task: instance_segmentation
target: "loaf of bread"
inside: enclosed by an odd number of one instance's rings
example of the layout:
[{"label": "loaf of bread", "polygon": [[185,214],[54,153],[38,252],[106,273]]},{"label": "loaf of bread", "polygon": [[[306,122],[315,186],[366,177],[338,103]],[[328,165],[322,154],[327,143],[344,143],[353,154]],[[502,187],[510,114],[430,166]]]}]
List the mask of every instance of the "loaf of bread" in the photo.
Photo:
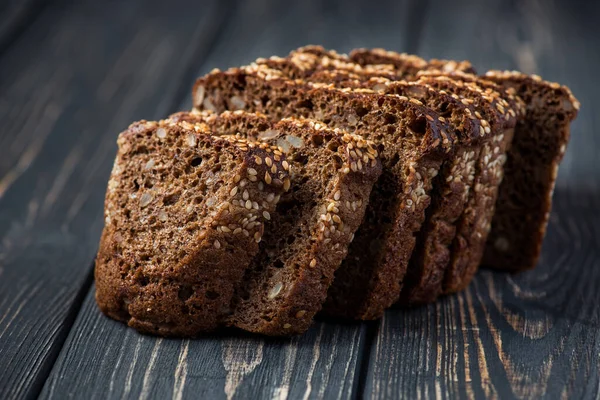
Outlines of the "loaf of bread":
[{"label": "loaf of bread", "polygon": [[540,253],[559,165],[580,104],[566,87],[516,72],[492,71],[480,77],[468,61],[434,60],[378,49],[354,49],[348,56],[319,46],[304,46],[283,57],[260,58],[249,66],[214,71],[198,79],[193,89],[193,110],[176,113],[164,120],[135,122],[118,137],[119,148],[106,193],[105,222],[95,266],[97,304],[104,313],[144,333],[168,336],[195,336],[221,328],[231,327],[265,335],[284,336],[306,332],[316,314],[353,319],[377,319],[395,302],[408,306],[430,303],[441,295],[459,292],[469,284],[481,264],[500,270],[515,271],[534,268]]},{"label": "loaf of bread", "polygon": [[[287,80],[282,72],[262,65],[253,65],[224,72],[216,71],[197,80],[194,90],[194,105],[199,108],[221,111],[239,108],[264,113],[274,120],[292,116],[301,116],[319,120],[334,128],[345,129],[374,142],[379,148],[384,170],[373,190],[363,223],[357,232],[348,254],[336,275],[335,284],[329,289],[328,308],[336,310],[336,314],[356,318],[370,319],[379,317],[384,310],[398,299],[401,285],[418,233],[425,218],[425,209],[429,206],[433,179],[437,174],[442,163],[452,152],[456,137],[443,129],[436,112],[426,107],[418,100],[395,95],[382,95],[366,89],[337,89],[329,85]],[[362,291],[354,291],[348,282],[367,282]],[[339,274],[352,274],[341,279]]]},{"label": "loaf of bread", "polygon": [[[102,311],[111,317],[125,322],[139,331],[167,336],[192,336],[218,328],[228,315],[229,305],[246,269],[259,249],[259,243],[280,196],[290,185],[285,158],[276,147],[231,136],[212,137],[207,125],[165,120],[157,122],[142,121],[133,124],[118,137],[119,148],[108,186],[105,205],[105,224],[96,261],[96,299]],[[273,166],[266,166],[264,160],[278,154],[279,160],[273,159]]]}]

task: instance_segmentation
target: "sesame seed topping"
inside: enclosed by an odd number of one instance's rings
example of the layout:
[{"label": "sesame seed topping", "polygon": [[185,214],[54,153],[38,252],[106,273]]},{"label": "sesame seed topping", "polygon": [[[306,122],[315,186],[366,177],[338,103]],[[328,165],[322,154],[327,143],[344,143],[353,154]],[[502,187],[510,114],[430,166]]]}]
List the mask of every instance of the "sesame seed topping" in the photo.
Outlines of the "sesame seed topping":
[{"label": "sesame seed topping", "polygon": [[263,216],[266,220],[270,220],[271,218],[271,217],[268,211],[263,211],[262,216],[263,214]]},{"label": "sesame seed topping", "polygon": [[[305,310],[301,310],[297,312],[295,316],[297,317],[295,318],[302,318],[306,313],[306,311]],[[289,325],[288,323],[287,325]]]},{"label": "sesame seed topping", "polygon": [[254,161],[255,159],[255,163],[258,165],[261,165],[262,164],[262,160],[259,156],[255,156]]},{"label": "sesame seed topping", "polygon": [[267,157],[265,157],[265,164],[270,167],[271,167],[273,163],[271,158]]},{"label": "sesame seed topping", "polygon": [[284,160],[282,163],[282,165],[285,171],[286,169],[286,171],[289,170],[289,166],[288,162]]},{"label": "sesame seed topping", "polygon": [[287,323],[283,325],[284,330],[285,329],[289,329],[291,326],[291,324]]},{"label": "sesame seed topping", "polygon": [[165,129],[163,128],[158,128],[156,131],[157,138],[158,137],[162,139],[166,137],[167,133]]},{"label": "sesame seed topping", "polygon": [[213,244],[216,249],[220,249],[221,245],[219,241],[217,240],[215,240]]},{"label": "sesame seed topping", "polygon": [[242,195],[243,200],[248,200],[249,198],[249,194],[247,190],[244,190],[243,194]]},{"label": "sesame seed topping", "polygon": [[281,291],[283,289],[283,285],[280,281],[280,283],[278,283],[274,286],[273,286],[269,292],[268,297],[271,299],[275,298]]},{"label": "sesame seed topping", "polygon": [[246,200],[245,204],[245,208],[247,209],[251,209],[252,207],[252,202],[250,200]]},{"label": "sesame seed topping", "polygon": [[286,178],[284,181],[283,185],[283,189],[287,192],[290,189],[291,183],[289,178]]},{"label": "sesame seed topping", "polygon": [[230,192],[230,196],[234,196],[236,195],[238,191],[238,187],[237,186],[233,188],[233,190],[232,188]]},{"label": "sesame seed topping", "polygon": [[309,264],[311,268],[314,268],[315,267],[317,263],[316,259],[313,258],[310,262],[310,264]]},{"label": "sesame seed topping", "polygon": [[266,174],[265,175],[264,179],[267,184],[271,184],[272,183],[272,179],[268,171],[264,173]]},{"label": "sesame seed topping", "polygon": [[252,176],[257,175],[257,171],[253,168],[248,168],[247,170],[248,174]]}]

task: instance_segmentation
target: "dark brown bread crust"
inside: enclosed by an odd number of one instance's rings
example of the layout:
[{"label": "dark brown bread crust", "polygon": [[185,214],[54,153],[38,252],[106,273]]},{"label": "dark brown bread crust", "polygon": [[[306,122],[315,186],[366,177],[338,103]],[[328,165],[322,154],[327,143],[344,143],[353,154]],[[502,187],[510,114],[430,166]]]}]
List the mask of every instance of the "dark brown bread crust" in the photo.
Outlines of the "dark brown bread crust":
[{"label": "dark brown bread crust", "polygon": [[515,135],[505,167],[505,178],[501,186],[491,231],[486,248],[483,262],[485,266],[507,271],[518,271],[534,268],[539,257],[552,202],[552,195],[557,174],[558,166],[564,154],[570,135],[570,124],[576,117],[580,104],[567,87],[554,83],[544,81],[538,76],[529,76],[518,72],[502,71],[490,71],[483,77],[497,83],[508,89],[513,89],[525,103],[527,108],[524,116],[519,119],[515,129]]},{"label": "dark brown bread crust", "polygon": [[[330,127],[346,129],[385,146],[381,153],[384,170],[372,193],[364,222],[357,232],[344,264],[338,271],[355,271],[366,276],[352,277],[344,281],[369,280],[368,290],[361,293],[348,292],[349,288],[335,284],[330,288],[329,297],[337,303],[340,314],[348,317],[370,319],[379,317],[383,311],[397,299],[400,289],[400,281],[403,276],[419,230],[424,219],[424,211],[429,204],[433,178],[456,138],[441,129],[438,115],[415,100],[410,102],[398,96],[381,95],[365,90],[338,90],[325,85],[309,84],[281,79],[281,72],[254,65],[247,68],[212,73],[198,80],[194,92],[195,106],[221,111],[242,105],[249,110],[262,112],[275,119],[297,115],[325,121]],[[346,268],[349,262],[365,268]],[[372,292],[372,287],[385,288],[377,293]]]},{"label": "dark brown bread crust", "polygon": [[362,66],[370,66],[383,64],[393,66],[397,74],[401,75],[405,79],[414,78],[420,72],[426,70],[438,70],[445,73],[456,72],[475,73],[475,70],[469,61],[440,60],[434,59],[427,61],[417,56],[389,51],[382,49],[367,49],[363,48],[353,50],[350,54],[350,59],[354,62]]},{"label": "dark brown bread crust", "polygon": [[[324,124],[309,120],[287,119],[272,124],[264,115],[236,111],[200,118],[210,126],[213,133],[227,135],[239,132],[244,137],[280,147],[289,161],[293,178],[290,190],[281,197],[277,211],[270,215],[272,228],[265,234],[260,251],[246,271],[245,276],[236,291],[228,324],[253,332],[271,335],[290,335],[304,332],[324,302],[335,272],[345,256],[349,245],[362,220],[373,185],[381,173],[381,164],[372,145],[360,137],[348,134],[338,129],[329,129]],[[180,114],[176,118],[194,119],[198,114],[188,113],[187,117]]]},{"label": "dark brown bread crust", "polygon": [[[257,251],[264,229],[263,212],[274,212],[276,202],[267,200],[269,193],[279,196],[290,179],[281,161],[277,163],[274,177],[265,192],[258,189],[267,168],[254,162],[277,150],[264,145],[257,145],[235,138],[211,138],[205,125],[170,121],[150,122],[142,121],[133,124],[118,137],[119,150],[108,186],[105,205],[105,223],[95,267],[97,304],[104,313],[142,332],[167,336],[194,336],[218,327],[226,315],[235,287],[242,277],[246,268]],[[242,219],[258,216],[258,224],[241,229]],[[242,201],[240,188],[243,183],[252,200],[251,204]]]}]

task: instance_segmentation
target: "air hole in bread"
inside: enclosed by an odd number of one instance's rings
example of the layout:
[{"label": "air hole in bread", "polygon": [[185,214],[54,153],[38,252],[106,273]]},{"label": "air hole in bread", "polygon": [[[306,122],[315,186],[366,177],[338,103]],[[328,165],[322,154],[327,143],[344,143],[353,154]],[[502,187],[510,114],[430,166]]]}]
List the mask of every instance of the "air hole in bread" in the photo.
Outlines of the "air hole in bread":
[{"label": "air hole in bread", "polygon": [[178,292],[178,296],[180,300],[185,301],[189,299],[193,294],[194,292],[191,286],[187,285],[182,285],[179,290]]},{"label": "air hole in bread", "polygon": [[412,121],[408,124],[408,128],[414,133],[418,135],[424,135],[426,132],[427,121],[425,117],[423,116],[419,116]]},{"label": "air hole in bread", "polygon": [[214,291],[210,290],[209,290],[205,292],[205,297],[209,299],[210,300],[215,300],[220,297],[220,294]]}]

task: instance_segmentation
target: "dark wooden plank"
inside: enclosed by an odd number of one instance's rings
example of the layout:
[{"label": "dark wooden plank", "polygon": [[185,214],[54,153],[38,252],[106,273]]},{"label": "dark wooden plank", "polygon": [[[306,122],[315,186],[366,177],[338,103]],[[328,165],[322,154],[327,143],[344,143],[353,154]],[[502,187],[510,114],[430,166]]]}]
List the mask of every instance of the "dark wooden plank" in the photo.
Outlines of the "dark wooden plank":
[{"label": "dark wooden plank", "polygon": [[17,39],[19,35],[23,33],[35,20],[41,11],[46,5],[47,1],[43,0],[5,0],[0,3],[0,55],[5,51],[8,46]]},{"label": "dark wooden plank", "polygon": [[[69,395],[136,398],[149,396],[179,398],[347,398],[355,396],[358,383],[358,373],[367,336],[367,325],[316,322],[308,334],[290,340],[261,338],[234,334],[228,337],[212,337],[184,342],[140,336],[117,323],[101,316],[90,294],[77,318],[73,328],[42,393],[44,398],[61,398]],[[211,53],[204,59],[198,75],[217,67],[224,68],[249,62],[260,56],[284,55],[297,46],[317,42],[344,51],[356,46],[386,46],[402,50],[407,46],[407,25],[400,22],[409,21],[409,13],[419,12],[410,2],[390,2],[381,8],[374,9],[352,1],[341,6],[315,1],[284,3],[273,1],[253,1],[240,4]],[[189,93],[179,108],[189,108]],[[374,22],[366,25],[357,21],[366,19]]]},{"label": "dark wooden plank", "polygon": [[41,398],[174,398],[238,399],[283,398],[297,399],[308,398],[346,399],[350,397],[356,385],[356,366],[360,359],[365,327],[359,324],[348,325],[324,323],[316,324],[305,336],[289,339],[267,338],[234,332],[226,336],[209,336],[195,340],[172,340],[140,335],[122,324],[109,320],[98,312],[93,296],[90,291],[73,331],[65,345],[66,351],[62,353],[42,393]]},{"label": "dark wooden plank", "polygon": [[458,2],[431,1],[429,6],[419,53],[426,57],[471,59],[479,70],[517,68],[569,85],[583,104],[579,117],[572,127],[572,140],[560,172],[554,207],[540,263],[535,270],[512,276],[488,271],[480,271],[473,284],[463,293],[446,298],[433,305],[408,311],[390,309],[380,323],[370,357],[370,364],[364,392],[365,398],[598,398],[600,391],[600,339],[599,335],[600,235],[598,210],[600,206],[600,176],[594,162],[599,142],[597,131],[598,122],[596,93],[600,87],[594,74],[599,56],[595,45],[600,29],[597,25],[598,4],[587,3],[577,7],[567,2],[504,1]]},{"label": "dark wooden plank", "polygon": [[190,6],[184,1],[175,0],[167,3],[156,1],[98,2],[86,1],[50,6],[40,16],[35,28],[26,31],[0,60],[0,116],[3,126],[0,144],[0,340],[0,398],[33,397],[39,393],[91,282],[91,266],[103,221],[102,214],[103,197],[116,147],[116,134],[134,119],[162,117],[171,107],[192,59],[199,55],[198,48],[209,46],[219,28],[223,12],[216,1],[198,5],[197,12],[182,12]]}]

